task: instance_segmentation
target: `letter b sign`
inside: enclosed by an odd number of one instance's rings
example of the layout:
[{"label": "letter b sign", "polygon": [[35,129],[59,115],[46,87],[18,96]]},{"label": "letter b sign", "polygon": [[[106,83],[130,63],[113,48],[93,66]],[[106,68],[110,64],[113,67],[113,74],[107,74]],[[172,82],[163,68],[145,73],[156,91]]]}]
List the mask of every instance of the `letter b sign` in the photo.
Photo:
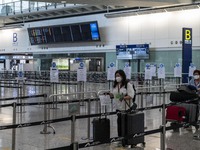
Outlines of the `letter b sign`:
[{"label": "letter b sign", "polygon": [[17,33],[13,33],[13,42],[17,42],[18,38],[17,37]]},{"label": "letter b sign", "polygon": [[185,30],[185,40],[191,40],[191,30]]}]

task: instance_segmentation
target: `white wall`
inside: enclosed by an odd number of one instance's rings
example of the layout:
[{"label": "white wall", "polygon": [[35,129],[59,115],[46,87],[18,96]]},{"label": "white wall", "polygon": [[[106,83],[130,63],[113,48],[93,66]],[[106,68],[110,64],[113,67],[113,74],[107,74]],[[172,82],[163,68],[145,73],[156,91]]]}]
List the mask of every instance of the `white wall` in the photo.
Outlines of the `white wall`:
[{"label": "white wall", "polygon": [[[47,53],[55,52],[57,53],[62,52],[71,53],[84,51],[85,52],[98,52],[102,51],[106,52],[115,50],[115,45],[120,44],[131,44],[150,43],[150,48],[161,49],[173,49],[181,47],[180,41],[182,40],[182,27],[188,27],[193,29],[193,47],[200,47],[200,9],[196,9],[194,10],[188,10],[172,12],[168,12],[155,14],[143,15],[127,17],[109,19],[105,18],[103,14],[99,15],[84,16],[78,17],[59,19],[36,22],[28,23],[25,26],[25,28],[18,30],[6,30],[0,31],[0,53],[32,52]],[[101,37],[101,42],[81,43],[75,43],[47,45],[31,46],[29,42],[28,36],[27,27],[32,27],[54,25],[75,23],[80,22],[93,21],[97,20],[99,25]],[[18,39],[17,43],[13,44],[12,36],[14,32],[18,34]],[[105,44],[105,47],[96,47],[97,44]],[[171,44],[171,40],[172,42],[178,41],[178,44]],[[42,48],[46,46],[46,49]]]}]

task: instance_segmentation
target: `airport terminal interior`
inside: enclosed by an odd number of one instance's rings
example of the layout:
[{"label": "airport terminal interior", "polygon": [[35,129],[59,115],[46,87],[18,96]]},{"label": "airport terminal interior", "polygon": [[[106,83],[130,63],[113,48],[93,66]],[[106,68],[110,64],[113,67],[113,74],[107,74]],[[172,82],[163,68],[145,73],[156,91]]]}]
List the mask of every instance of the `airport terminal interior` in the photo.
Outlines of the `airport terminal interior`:
[{"label": "airport terminal interior", "polygon": [[[196,0],[0,0],[0,150],[121,150],[129,149],[138,150],[200,150],[200,131],[197,127],[199,114],[200,72],[200,28],[200,1]],[[125,85],[125,89],[128,93],[130,84],[134,95],[128,100],[122,99],[112,94],[114,86],[117,82],[116,70],[123,70],[129,82]],[[117,104],[119,100],[124,106],[124,110],[118,111]],[[172,108],[174,109],[172,114],[173,120],[169,115]],[[118,88],[118,96],[122,90]],[[173,94],[181,94],[173,98]],[[174,119],[176,115],[179,119]]]}]

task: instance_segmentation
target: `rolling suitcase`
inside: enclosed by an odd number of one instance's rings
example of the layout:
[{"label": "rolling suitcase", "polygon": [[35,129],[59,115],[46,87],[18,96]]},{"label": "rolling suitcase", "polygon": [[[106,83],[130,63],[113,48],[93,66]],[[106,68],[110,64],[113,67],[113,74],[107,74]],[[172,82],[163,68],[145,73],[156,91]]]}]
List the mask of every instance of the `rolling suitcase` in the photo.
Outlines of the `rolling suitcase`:
[{"label": "rolling suitcase", "polygon": [[94,118],[93,123],[92,121],[93,125],[93,139],[95,142],[98,141],[104,143],[109,143],[110,141],[110,120],[107,118]]},{"label": "rolling suitcase", "polygon": [[[143,133],[144,131],[144,113],[130,113],[122,112],[118,114],[118,135],[124,137],[138,133]],[[130,145],[133,147],[140,143],[143,143],[141,144],[145,145],[144,138],[144,136],[140,136],[142,137],[138,137],[130,139],[126,139],[122,140],[122,144],[123,146]]]},{"label": "rolling suitcase", "polygon": [[197,107],[199,107],[195,104],[184,103],[182,104],[177,105],[183,107],[186,109],[186,116],[184,121],[188,123],[193,123],[197,121],[196,119],[198,114],[197,109],[198,111]]},{"label": "rolling suitcase", "polygon": [[[102,143],[109,143],[110,141],[110,121],[107,117],[103,118],[99,117],[101,118],[94,118],[92,122],[93,124],[93,140],[94,142],[98,141]],[[105,110],[104,110],[106,114],[107,110],[107,107],[105,106],[103,106]],[[99,108],[100,114],[102,111],[102,107]]]},{"label": "rolling suitcase", "polygon": [[180,106],[168,106],[166,112],[166,121],[174,121],[172,122],[176,121],[180,123],[184,121],[186,116],[186,109],[184,107]]}]

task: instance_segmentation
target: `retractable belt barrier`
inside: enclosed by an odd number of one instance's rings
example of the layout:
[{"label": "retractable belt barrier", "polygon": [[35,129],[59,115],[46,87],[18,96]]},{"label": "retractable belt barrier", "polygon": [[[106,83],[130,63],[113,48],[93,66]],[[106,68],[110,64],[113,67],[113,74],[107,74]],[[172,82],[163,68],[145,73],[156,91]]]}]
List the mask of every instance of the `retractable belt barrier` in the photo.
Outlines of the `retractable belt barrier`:
[{"label": "retractable belt barrier", "polygon": [[145,95],[146,93],[146,95],[151,94],[167,94],[172,92],[174,91],[167,91],[163,92],[137,92],[136,95],[143,95],[141,94]]},{"label": "retractable belt barrier", "polygon": [[[4,98],[0,98],[0,101],[7,101],[12,100],[23,99],[34,98],[43,97],[47,97],[47,94],[42,94],[38,95],[34,95],[26,96],[18,97]],[[1,104],[0,106],[1,108]]]},{"label": "retractable belt barrier", "polygon": [[20,86],[8,86],[0,85],[0,87],[9,88],[23,88]]},{"label": "retractable belt barrier", "polygon": [[[95,141],[87,142],[78,144],[78,148],[85,148],[89,147],[96,146],[103,144],[112,143],[118,141],[120,141],[124,139],[131,139],[138,138],[140,137],[149,135],[159,133],[163,131],[162,128],[163,128],[162,126],[158,129],[156,129],[143,132],[139,133],[131,134],[127,136],[123,137],[114,137],[110,138],[109,142],[105,142]],[[194,124],[192,123],[181,123],[183,124],[178,124],[172,127],[173,126],[166,127],[166,129],[167,131],[176,129],[184,127],[189,127],[187,126]],[[62,149],[69,150],[73,150],[72,144],[67,146],[56,148],[52,148],[47,150],[64,150]],[[197,121],[200,122],[200,120]]]},{"label": "retractable belt barrier", "polygon": [[[47,124],[71,120],[73,122],[77,119],[81,119],[88,118],[104,116],[113,115],[117,114],[117,112],[106,112],[108,113],[103,113],[84,115],[73,115],[69,117],[55,119],[51,119],[42,121],[38,121],[34,122],[17,124],[10,125],[0,126],[0,130],[13,129],[19,128],[28,127],[39,125],[45,125]],[[167,127],[164,125],[163,125],[159,127],[161,128],[148,131],[146,131],[142,133],[138,133],[131,135],[126,136],[128,137],[116,137],[110,138],[110,142],[118,141],[118,140],[134,138],[142,136],[144,136],[157,133],[164,133],[165,131],[179,128],[184,127],[195,124],[193,123],[182,123],[184,124],[179,124],[176,126]],[[71,103],[80,102],[81,101],[80,100],[66,100],[66,101],[46,102],[25,103],[16,103],[0,105],[0,107],[8,107],[13,106],[14,109],[17,106],[22,106],[41,105],[47,105],[52,104]],[[176,105],[178,103],[172,103],[168,104],[164,104],[156,106],[141,108],[134,110],[137,111],[141,111],[154,109],[165,108],[172,105]],[[93,141],[94,142],[89,142],[78,144],[79,148],[83,148],[88,147],[99,145],[104,143]],[[24,99],[27,98],[39,97],[44,96],[42,97],[47,97],[46,93],[41,95],[37,95],[27,96],[21,97],[7,98],[7,100],[14,100],[20,98]],[[73,142],[70,146],[62,147],[63,148],[71,150],[74,148],[72,147],[74,143]],[[95,99],[87,99],[81,100],[82,101],[99,101],[99,99],[97,98]],[[185,102],[187,103],[199,101],[199,99],[193,99],[195,100],[189,100]],[[195,123],[199,123],[199,121]],[[59,149],[61,148],[57,148],[55,149]]]},{"label": "retractable belt barrier", "polygon": [[[166,131],[176,129],[183,127],[187,127],[191,125],[198,124],[199,124],[200,120],[199,121],[191,123],[186,123],[178,124],[174,126],[166,127],[165,125],[161,125],[159,129],[156,129],[134,134],[123,137],[116,137],[110,138],[110,143],[124,139],[130,139],[137,138],[143,136],[149,135],[151,134],[160,133],[164,135]],[[93,141],[89,142],[79,144],[77,143],[73,143],[72,144],[65,147],[56,148],[50,149],[48,150],[60,150],[64,149],[69,150],[74,150],[74,144],[76,148],[84,148],[88,147],[95,146],[103,144],[107,144],[97,141]],[[157,106],[142,108],[136,110],[138,111],[148,110],[152,109],[165,108],[172,105],[176,105],[178,103],[173,103],[169,104],[165,104]],[[195,100],[186,101],[186,103],[192,102],[199,101],[199,99],[195,99]]]},{"label": "retractable belt barrier", "polygon": [[[39,80],[33,80],[27,79],[25,80],[30,82],[34,82],[45,83],[50,84],[53,83],[49,81]],[[53,82],[54,85],[55,84],[64,84],[73,85],[77,85],[77,82],[61,82],[63,81],[60,82],[56,83],[58,82]]]},{"label": "retractable belt barrier", "polygon": [[[6,104],[0,105],[0,108],[5,107],[9,107],[14,105],[12,104],[15,104],[17,106],[25,106],[42,105],[48,105],[56,102],[34,102],[32,103],[21,103]],[[35,122],[29,123],[24,123],[25,125],[32,126],[44,124],[55,123],[55,122],[71,120],[71,117],[67,117],[65,118],[61,118],[57,119],[47,120],[46,122],[42,121]],[[82,115],[75,116],[75,119],[82,119],[90,117],[90,118],[103,116],[107,116],[117,114],[116,110],[115,112],[99,113],[98,114]],[[141,111],[154,109],[158,109],[163,107],[163,105],[160,105],[156,106],[148,107],[136,109],[135,111]],[[16,124],[17,125],[0,126],[0,130],[7,129],[16,128],[20,125],[22,124]],[[66,101],[60,101],[55,103],[58,103],[75,103],[80,101],[81,100],[68,100]],[[85,99],[81,101],[84,101],[87,102],[88,100],[93,101],[97,101],[100,99]],[[170,103],[172,104],[165,104],[166,108],[167,106],[176,105],[175,103]],[[193,100],[191,101],[186,101],[189,102],[194,102],[199,100]],[[38,97],[42,95],[37,95],[33,97]],[[21,127],[25,127],[27,126],[23,126]],[[45,95],[44,93],[43,95]],[[25,98],[24,96],[23,98]]]},{"label": "retractable belt barrier", "polygon": [[25,83],[22,85],[35,86],[52,86],[49,84],[35,84]]}]

